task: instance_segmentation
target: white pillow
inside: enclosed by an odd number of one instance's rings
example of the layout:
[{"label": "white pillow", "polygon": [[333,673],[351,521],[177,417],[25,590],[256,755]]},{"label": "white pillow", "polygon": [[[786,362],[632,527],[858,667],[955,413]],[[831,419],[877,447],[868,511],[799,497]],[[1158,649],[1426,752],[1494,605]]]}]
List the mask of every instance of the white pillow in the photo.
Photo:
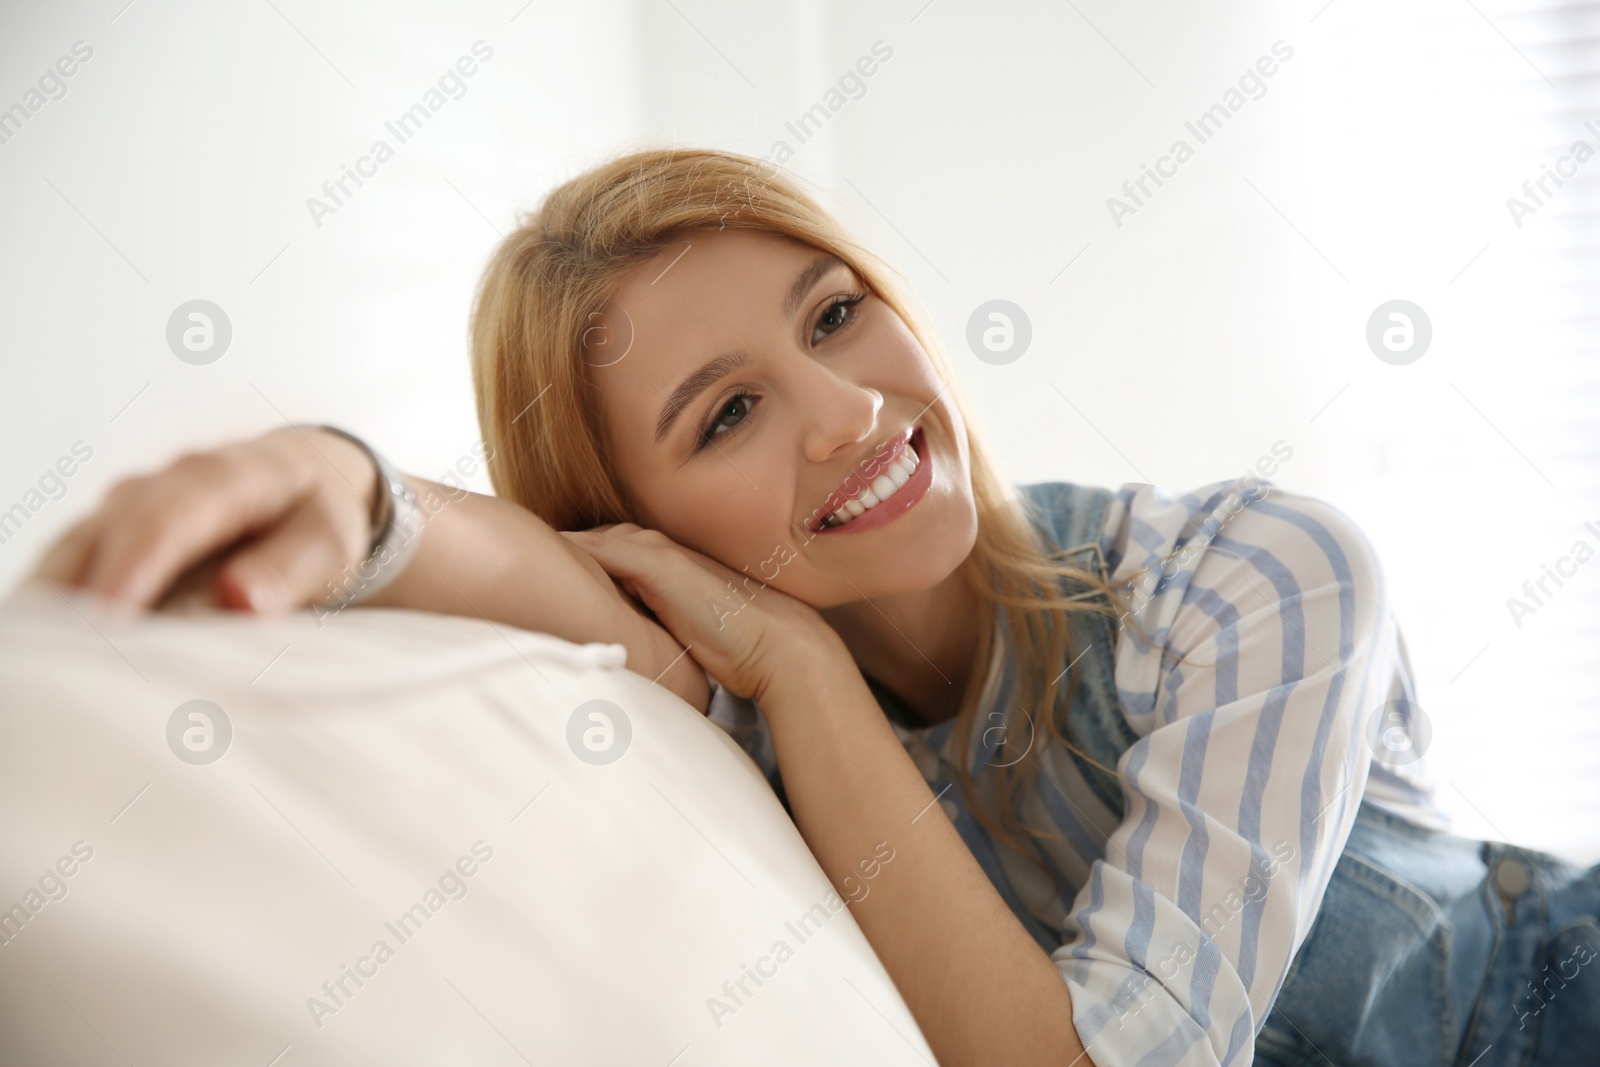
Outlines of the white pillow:
[{"label": "white pillow", "polygon": [[[706,1064],[933,1063],[933,1056],[890,979],[753,761],[719,728],[668,692],[625,669],[621,645],[581,645],[480,620],[370,607],[348,609],[320,624],[309,611],[273,621],[235,613],[155,614],[116,624],[85,594],[27,584],[0,611],[0,1063],[249,1065],[444,1064]],[[616,705],[610,764],[583,760],[606,731],[573,715],[590,700]]]}]

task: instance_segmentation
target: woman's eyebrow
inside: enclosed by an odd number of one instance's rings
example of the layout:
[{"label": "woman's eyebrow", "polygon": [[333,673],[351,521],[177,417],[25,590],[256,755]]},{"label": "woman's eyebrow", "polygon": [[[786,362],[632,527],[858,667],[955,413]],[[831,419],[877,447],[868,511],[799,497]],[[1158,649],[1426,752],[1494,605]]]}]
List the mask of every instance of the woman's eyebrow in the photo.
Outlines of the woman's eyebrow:
[{"label": "woman's eyebrow", "polygon": [[660,412],[655,432],[655,440],[658,445],[670,428],[673,420],[704,390],[734,370],[747,364],[748,356],[740,349],[715,358],[685,378],[670,394]]},{"label": "woman's eyebrow", "polygon": [[[659,414],[655,432],[655,441],[658,445],[666,435],[673,421],[699,394],[726,375],[748,363],[748,355],[737,350],[715,358],[685,378],[668,396]],[[784,319],[791,319],[806,296],[821,278],[836,267],[849,265],[834,253],[824,253],[814,259],[797,275],[786,296],[783,307]]]},{"label": "woman's eyebrow", "polygon": [[832,253],[824,253],[816,258],[799,273],[791,286],[784,303],[783,315],[786,320],[791,319],[805,297],[820,279],[835,267],[847,265],[840,257]]}]

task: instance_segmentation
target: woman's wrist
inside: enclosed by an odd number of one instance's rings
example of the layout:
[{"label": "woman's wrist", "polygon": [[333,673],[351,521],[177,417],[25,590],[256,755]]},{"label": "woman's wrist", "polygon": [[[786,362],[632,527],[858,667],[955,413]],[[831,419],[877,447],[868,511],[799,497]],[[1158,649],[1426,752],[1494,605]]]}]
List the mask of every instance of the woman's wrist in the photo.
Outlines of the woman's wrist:
[{"label": "woman's wrist", "polygon": [[323,606],[335,604],[340,608],[372,599],[406,570],[419,547],[426,516],[419,505],[418,495],[406,477],[364,440],[336,426],[320,425],[315,428],[332,438],[343,439],[363,454],[371,471],[372,488],[368,498],[368,535],[366,549],[355,563],[353,575],[342,575],[339,585],[331,590]]},{"label": "woman's wrist", "polygon": [[370,523],[380,504],[380,478],[376,463],[368,451],[350,437],[321,426],[303,426],[299,430],[312,436],[317,449],[335,469],[341,479],[354,487],[359,494]]},{"label": "woman's wrist", "polygon": [[535,514],[509,500],[436,483],[414,475],[405,476],[418,495],[426,531],[411,562],[394,581],[364,603],[484,619],[577,642],[620,642],[611,597],[596,578],[584,570],[571,546]]},{"label": "woman's wrist", "polygon": [[[482,589],[494,581],[483,574],[497,566],[503,556],[501,539],[494,518],[495,504],[514,508],[507,502],[442,485],[412,474],[401,475],[418,500],[418,522],[427,528],[407,566],[384,587],[363,600],[364,604],[449,614],[476,615],[472,604],[486,602]],[[512,621],[493,614],[494,604],[484,610],[499,621]]]},{"label": "woman's wrist", "polygon": [[616,601],[609,619],[602,627],[601,634],[587,640],[621,644],[627,651],[626,665],[628,669],[672,692],[702,714],[710,712],[711,684],[704,668],[663,628],[621,601]]},{"label": "woman's wrist", "polygon": [[769,656],[769,666],[763,682],[753,697],[769,720],[783,719],[795,708],[801,714],[844,689],[870,694],[849,649],[837,632],[818,615],[812,625],[783,626],[774,630],[783,634]]}]

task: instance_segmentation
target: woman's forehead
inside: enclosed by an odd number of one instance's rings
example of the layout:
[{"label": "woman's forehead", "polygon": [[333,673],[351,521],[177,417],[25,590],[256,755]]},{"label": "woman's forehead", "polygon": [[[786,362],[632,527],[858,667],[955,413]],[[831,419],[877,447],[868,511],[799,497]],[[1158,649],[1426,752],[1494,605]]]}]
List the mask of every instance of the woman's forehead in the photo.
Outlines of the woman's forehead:
[{"label": "woman's forehead", "polygon": [[690,358],[708,359],[718,353],[700,350],[747,325],[765,326],[791,318],[806,291],[831,269],[844,265],[837,257],[785,235],[756,231],[710,229],[688,232],[676,238],[651,259],[624,273],[600,312],[591,315],[582,340],[585,361],[592,370],[621,366],[626,352],[630,373]]},{"label": "woman's forehead", "polygon": [[683,294],[685,279],[715,278],[725,285],[751,288],[768,283],[789,269],[789,265],[816,256],[819,250],[786,235],[758,230],[699,228],[676,235],[649,260],[639,264],[623,275],[612,296],[613,301],[639,298],[662,290],[663,285],[676,294]]}]

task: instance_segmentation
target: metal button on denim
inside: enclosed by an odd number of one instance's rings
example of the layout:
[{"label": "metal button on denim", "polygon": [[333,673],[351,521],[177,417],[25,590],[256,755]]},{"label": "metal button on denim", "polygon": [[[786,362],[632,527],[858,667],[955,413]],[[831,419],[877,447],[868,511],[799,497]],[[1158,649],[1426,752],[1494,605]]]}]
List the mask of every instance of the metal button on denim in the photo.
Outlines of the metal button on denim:
[{"label": "metal button on denim", "polygon": [[1531,886],[1531,874],[1525,862],[1519,857],[1511,855],[1503,855],[1497,864],[1494,876],[1496,886],[1501,895],[1508,900],[1515,900],[1524,894]]}]

